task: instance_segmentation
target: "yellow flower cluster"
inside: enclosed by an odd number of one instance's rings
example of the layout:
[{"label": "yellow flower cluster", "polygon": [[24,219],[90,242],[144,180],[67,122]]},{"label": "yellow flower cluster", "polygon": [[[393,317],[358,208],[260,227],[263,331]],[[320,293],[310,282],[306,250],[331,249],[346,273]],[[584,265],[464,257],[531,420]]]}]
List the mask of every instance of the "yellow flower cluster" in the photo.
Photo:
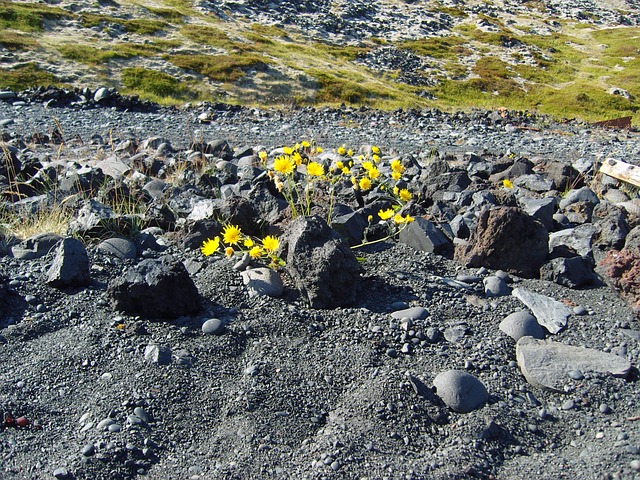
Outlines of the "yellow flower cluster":
[{"label": "yellow flower cluster", "polygon": [[222,248],[225,256],[230,257],[237,253],[248,252],[252,259],[266,259],[270,261],[270,266],[276,267],[282,264],[282,260],[277,255],[277,251],[279,247],[279,239],[271,235],[267,236],[258,244],[250,237],[243,234],[238,226],[229,224],[224,226],[221,233],[222,239],[218,236],[205,240],[200,248],[201,253],[205,256],[210,256],[216,253]]}]

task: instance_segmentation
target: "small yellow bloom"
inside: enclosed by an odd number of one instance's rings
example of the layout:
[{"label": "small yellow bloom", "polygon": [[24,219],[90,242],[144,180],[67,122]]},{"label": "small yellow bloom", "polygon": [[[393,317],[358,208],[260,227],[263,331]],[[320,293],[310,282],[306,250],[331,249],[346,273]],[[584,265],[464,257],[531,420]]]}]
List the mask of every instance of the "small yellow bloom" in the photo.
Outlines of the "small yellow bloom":
[{"label": "small yellow bloom", "polygon": [[377,163],[380,161],[380,156],[375,154],[372,157],[373,161]]},{"label": "small yellow bloom", "polygon": [[377,179],[379,176],[379,171],[375,166],[368,171],[368,176],[373,180]]},{"label": "small yellow bloom", "polygon": [[208,239],[204,241],[200,249],[202,254],[205,256],[210,256],[218,250],[219,246],[220,240],[218,236],[213,239]]},{"label": "small yellow bloom", "polygon": [[344,163],[342,161],[338,161],[336,164],[336,168],[342,170],[344,167]]},{"label": "small yellow bloom", "polygon": [[277,157],[274,161],[274,165],[273,167],[275,171],[284,174],[290,174],[294,172],[295,166],[294,162],[291,160],[290,156],[281,156]]},{"label": "small yellow bloom", "polygon": [[278,191],[282,191],[284,188],[284,184],[277,175],[274,178],[274,182],[275,186]]},{"label": "small yellow bloom", "polygon": [[297,151],[296,151],[292,154],[292,158],[295,163],[295,164],[299,166],[302,162],[302,158],[301,154]]},{"label": "small yellow bloom", "polygon": [[364,177],[360,179],[359,183],[358,183],[361,190],[365,191],[370,189],[371,187],[371,181],[368,177]]},{"label": "small yellow bloom", "polygon": [[407,214],[404,219],[405,223],[410,223],[414,221],[416,219],[408,214]]},{"label": "small yellow bloom", "polygon": [[378,215],[379,216],[381,220],[387,220],[395,215],[393,209],[390,208],[386,210],[379,210]]},{"label": "small yellow bloom", "polygon": [[285,155],[291,155],[293,153],[294,149],[291,147],[286,146],[282,148]]},{"label": "small yellow bloom", "polygon": [[268,251],[269,252],[274,252],[278,249],[279,245],[279,240],[276,236],[269,235],[264,238],[262,242],[264,250]]},{"label": "small yellow bloom", "polygon": [[260,151],[259,154],[258,154],[261,161],[264,162],[267,160],[268,156],[267,152],[263,150],[264,151]]},{"label": "small yellow bloom", "polygon": [[342,172],[345,176],[346,175],[350,174],[350,169],[348,167],[344,167],[342,168]]},{"label": "small yellow bloom", "polygon": [[230,245],[234,245],[238,244],[241,238],[241,232],[239,226],[230,225],[226,225],[223,230],[222,235],[223,233],[223,243]]},{"label": "small yellow bloom", "polygon": [[503,186],[509,189],[510,189],[514,188],[514,184],[509,180],[508,179],[504,179],[503,182]]},{"label": "small yellow bloom", "polygon": [[394,195],[398,195],[399,191],[399,188],[396,186],[394,186],[393,191]]},{"label": "small yellow bloom", "polygon": [[396,172],[401,174],[404,172],[405,168],[401,161],[398,159],[394,159],[390,164],[390,166],[392,170],[392,172]]},{"label": "small yellow bloom", "polygon": [[232,247],[229,247],[225,248],[225,254],[227,257],[231,257],[234,253],[234,249]]},{"label": "small yellow bloom", "polygon": [[368,215],[367,219],[368,223],[371,223],[372,219],[373,221],[373,217],[372,215]]},{"label": "small yellow bloom", "polygon": [[399,214],[395,214],[397,215],[394,215],[393,220],[395,224],[401,224],[405,222],[405,217]]},{"label": "small yellow bloom", "polygon": [[353,152],[354,153],[352,149],[349,149],[347,152],[347,156],[351,156],[349,157],[353,156]]},{"label": "small yellow bloom", "polygon": [[316,151],[317,153],[321,153],[323,152],[323,148],[321,147],[316,147]]},{"label": "small yellow bloom", "polygon": [[249,251],[249,253],[250,257],[255,259],[260,258],[260,257],[262,254],[262,248],[259,246],[253,246]]},{"label": "small yellow bloom", "polygon": [[375,168],[373,164],[369,161],[366,161],[362,163],[362,166],[367,172],[372,169]]},{"label": "small yellow bloom", "polygon": [[337,153],[342,156],[344,156],[347,152],[346,148],[344,146],[340,146],[337,150]]},{"label": "small yellow bloom", "polygon": [[243,243],[244,247],[249,248],[253,247],[254,245],[254,243],[252,239],[248,237],[246,237]]},{"label": "small yellow bloom", "polygon": [[379,155],[380,153],[381,152],[379,147],[375,145],[371,147],[372,154]]},{"label": "small yellow bloom", "polygon": [[400,180],[402,176],[401,173],[397,172],[392,172],[391,177],[395,180]]},{"label": "small yellow bloom", "polygon": [[306,148],[310,147],[310,143],[308,141],[304,140],[301,142],[301,146],[304,148]]},{"label": "small yellow bloom", "polygon": [[308,175],[313,176],[319,176],[317,177],[324,175],[324,169],[322,165],[316,162],[310,162],[307,166],[307,171]]},{"label": "small yellow bloom", "polygon": [[412,194],[406,189],[401,189],[398,194],[399,198],[403,201],[407,202],[412,199]]}]

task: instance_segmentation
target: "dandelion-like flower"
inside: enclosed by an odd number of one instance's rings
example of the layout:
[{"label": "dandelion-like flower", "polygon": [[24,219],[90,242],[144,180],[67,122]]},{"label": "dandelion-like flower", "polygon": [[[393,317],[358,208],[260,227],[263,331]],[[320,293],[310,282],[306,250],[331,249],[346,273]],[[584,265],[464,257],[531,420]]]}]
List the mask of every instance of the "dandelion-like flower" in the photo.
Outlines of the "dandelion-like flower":
[{"label": "dandelion-like flower", "polygon": [[371,148],[372,153],[376,155],[379,155],[380,153],[381,152],[379,147],[375,145],[374,144]]},{"label": "dandelion-like flower", "polygon": [[391,175],[392,179],[396,180],[396,181],[401,179],[402,176],[401,173],[397,172],[392,172]]},{"label": "dandelion-like flower", "polygon": [[304,148],[308,148],[310,147],[310,143],[308,141],[304,140],[301,142],[301,146]]},{"label": "dandelion-like flower", "polygon": [[371,180],[367,177],[362,177],[358,183],[358,184],[361,190],[365,191],[370,189],[372,184],[371,185]]},{"label": "dandelion-like flower", "polygon": [[252,239],[248,237],[244,239],[243,243],[244,247],[249,248],[250,248],[254,246],[254,243]]},{"label": "dandelion-like flower", "polygon": [[390,164],[390,165],[392,172],[396,172],[401,174],[405,171],[405,167],[399,159],[394,159]]},{"label": "dandelion-like flower", "polygon": [[395,214],[393,218],[394,223],[397,224],[401,224],[405,223],[405,217],[399,214]]},{"label": "dandelion-like flower", "polygon": [[346,166],[342,168],[342,173],[345,175],[349,175],[350,173],[350,169]]},{"label": "dandelion-like flower", "polygon": [[290,155],[294,152],[294,148],[286,146],[282,148],[285,155]]},{"label": "dandelion-like flower", "polygon": [[302,162],[302,158],[301,154],[297,151],[296,151],[291,155],[293,162],[294,160],[295,165],[299,166]]},{"label": "dandelion-like flower", "polygon": [[234,249],[232,247],[229,247],[225,248],[225,254],[227,257],[231,257],[234,253]]},{"label": "dandelion-like flower", "polygon": [[387,220],[394,216],[394,212],[393,209],[390,208],[386,210],[379,210],[378,215],[379,216],[381,220]]},{"label": "dandelion-like flower", "polygon": [[310,162],[307,166],[307,171],[308,175],[313,176],[317,176],[319,177],[324,175],[324,167],[320,164],[316,162]]},{"label": "dandelion-like flower", "polygon": [[279,245],[279,241],[277,237],[270,235],[264,238],[262,242],[262,247],[268,252],[274,252],[278,249]]},{"label": "dandelion-like flower", "polygon": [[212,239],[208,239],[204,241],[200,249],[202,254],[205,256],[210,256],[218,250],[220,242],[220,238],[216,236],[216,237]]},{"label": "dandelion-like flower", "polygon": [[378,178],[380,174],[378,168],[374,167],[368,170],[368,175],[370,179],[374,180]]},{"label": "dandelion-like flower", "polygon": [[259,246],[253,246],[249,251],[249,253],[250,257],[255,259],[260,258],[260,257],[262,254],[262,248]]},{"label": "dandelion-like flower", "polygon": [[367,171],[368,173],[371,169],[375,168],[372,162],[368,161],[364,161],[362,164],[363,169]]},{"label": "dandelion-like flower", "polygon": [[274,165],[273,167],[276,172],[283,174],[292,174],[295,168],[295,164],[288,155],[284,155],[286,156],[281,156],[277,157],[274,161]]},{"label": "dandelion-like flower", "polygon": [[268,155],[266,151],[262,150],[263,151],[260,151],[258,155],[260,159],[263,163],[267,161]]},{"label": "dandelion-like flower", "polygon": [[344,146],[340,146],[337,150],[337,153],[342,156],[345,156],[347,152],[346,148]]},{"label": "dandelion-like flower", "polygon": [[405,189],[401,189],[398,193],[399,198],[403,201],[406,202],[407,202],[412,199],[412,194],[409,190]]},{"label": "dandelion-like flower", "polygon": [[509,189],[510,189],[514,188],[514,184],[508,179],[504,179],[503,182],[503,186]]},{"label": "dandelion-like flower", "polygon": [[228,245],[234,245],[238,244],[241,239],[241,231],[239,227],[232,225],[226,225],[223,230],[222,235],[223,233],[223,242]]}]

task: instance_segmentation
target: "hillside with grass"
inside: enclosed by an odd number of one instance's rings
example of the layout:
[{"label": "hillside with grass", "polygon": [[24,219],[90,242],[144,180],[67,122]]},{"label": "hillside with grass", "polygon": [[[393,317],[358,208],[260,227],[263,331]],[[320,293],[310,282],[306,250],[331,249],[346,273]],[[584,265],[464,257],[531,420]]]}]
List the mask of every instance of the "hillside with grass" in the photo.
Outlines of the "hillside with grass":
[{"label": "hillside with grass", "polygon": [[364,105],[383,109],[436,107],[447,110],[479,108],[529,110],[561,117],[594,121],[632,115],[634,125],[639,125],[640,65],[640,10],[633,2],[507,1],[412,1],[378,0],[374,2],[310,0],[303,2],[271,4],[265,1],[107,0],[80,3],[67,1],[1,1],[0,6],[0,88],[15,90],[51,85],[72,88],[105,86],[163,104],[212,101],[262,106],[327,105]]}]

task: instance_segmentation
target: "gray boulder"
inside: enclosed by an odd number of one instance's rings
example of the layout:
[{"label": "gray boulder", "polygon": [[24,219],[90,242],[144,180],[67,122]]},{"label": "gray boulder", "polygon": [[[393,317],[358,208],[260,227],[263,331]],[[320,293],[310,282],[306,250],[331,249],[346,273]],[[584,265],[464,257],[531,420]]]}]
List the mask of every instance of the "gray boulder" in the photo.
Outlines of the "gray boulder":
[{"label": "gray boulder", "polygon": [[417,217],[414,221],[405,226],[401,231],[399,235],[399,242],[412,247],[417,250],[432,253],[441,253],[451,248],[453,243],[433,223],[421,217]]},{"label": "gray boulder", "polygon": [[97,250],[122,260],[135,258],[137,255],[137,249],[135,244],[129,240],[124,238],[110,238],[103,241],[97,246]]},{"label": "gray boulder", "polygon": [[243,282],[247,287],[250,297],[259,296],[263,296],[278,297],[282,295],[284,289],[281,277],[276,271],[270,268],[261,267],[242,271],[241,275]]},{"label": "gray boulder", "polygon": [[551,260],[541,268],[541,279],[552,281],[570,288],[580,288],[592,284],[595,280],[593,259],[585,256],[579,256],[570,258],[556,258]]},{"label": "gray boulder", "polygon": [[296,287],[306,297],[313,308],[331,308],[355,304],[361,280],[360,275],[363,270],[346,241],[336,232],[319,216],[311,217],[300,217],[293,221],[282,239],[281,256],[286,262],[286,268]]},{"label": "gray boulder", "polygon": [[197,313],[200,309],[200,297],[197,289],[182,262],[169,255],[165,255],[157,259],[150,259],[144,260],[134,267],[128,270],[121,276],[114,279],[109,283],[107,291],[114,309],[132,314],[138,314],[153,318],[174,319],[178,317]]},{"label": "gray boulder", "polygon": [[79,240],[72,238],[64,238],[57,247],[53,262],[48,271],[46,280],[47,284],[55,288],[76,287],[85,287],[91,282],[89,259],[85,247]]},{"label": "gray boulder", "polygon": [[499,325],[499,329],[504,333],[517,341],[524,336],[528,336],[539,339],[544,338],[544,331],[537,321],[535,317],[526,311],[522,310],[513,313],[504,318]]},{"label": "gray boulder", "polygon": [[480,407],[485,404],[489,397],[488,391],[482,382],[472,375],[466,372],[458,370],[450,370],[438,374],[434,380],[434,386],[437,390],[437,394],[449,408],[460,413],[467,413]]},{"label": "gray boulder", "polygon": [[42,257],[46,255],[55,248],[62,239],[60,235],[49,233],[45,233],[35,235],[11,247],[12,255],[16,258],[23,260],[30,260]]}]

